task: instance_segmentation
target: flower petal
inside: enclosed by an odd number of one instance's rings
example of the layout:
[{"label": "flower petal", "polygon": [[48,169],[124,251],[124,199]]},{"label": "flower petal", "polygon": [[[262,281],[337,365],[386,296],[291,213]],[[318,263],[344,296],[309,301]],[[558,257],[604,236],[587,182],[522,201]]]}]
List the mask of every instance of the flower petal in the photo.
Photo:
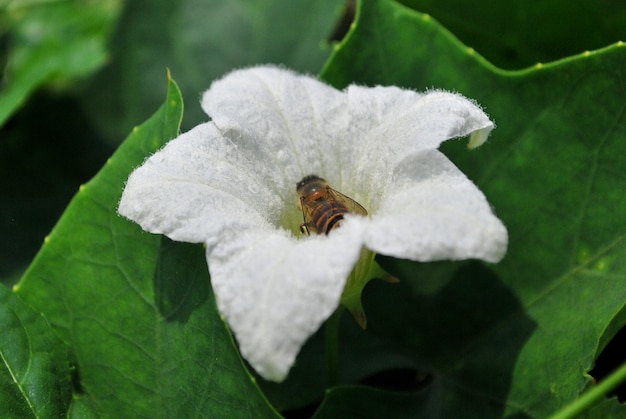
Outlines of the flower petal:
[{"label": "flower petal", "polygon": [[304,240],[298,240],[282,232],[266,233],[245,232],[220,242],[213,250],[207,250],[207,259],[219,310],[224,316],[236,336],[242,355],[260,375],[269,380],[283,381],[303,344],[338,307],[346,279],[360,254],[362,242],[362,231],[359,223],[346,221],[342,227],[328,236],[312,236]]},{"label": "flower petal", "polygon": [[[210,246],[235,231],[251,228],[269,231],[274,230],[285,202],[278,191],[268,190],[268,186],[264,184],[264,172],[242,160],[236,148],[220,135],[211,122],[199,126],[171,141],[163,148],[149,158],[138,168],[129,177],[118,208],[120,214],[140,224],[143,229],[150,232],[164,234],[174,240],[189,242],[205,242]],[[273,168],[265,168],[266,173]]]},{"label": "flower petal", "polygon": [[366,224],[366,247],[380,254],[419,261],[452,260],[476,258],[495,263],[502,259],[506,251],[508,236],[506,228],[492,212],[489,204],[480,190],[438,150],[425,151],[405,161],[395,172],[393,181],[384,197],[379,211],[370,219],[361,220]]},{"label": "flower petal", "polygon": [[435,149],[445,140],[475,133],[471,146],[476,147],[486,140],[493,124],[479,106],[460,95],[441,91],[434,91],[424,94],[391,86],[370,88],[353,85],[341,92],[315,79],[272,66],[261,66],[232,72],[214,83],[201,99],[203,107],[224,136],[239,148],[239,152],[260,169],[269,165],[277,169],[267,181],[277,190],[290,190],[292,184],[303,176],[314,173],[325,177],[331,185],[369,207],[371,202],[377,202],[390,180],[389,176],[400,159],[423,150]]},{"label": "flower petal", "polygon": [[[353,162],[349,167],[347,163],[342,168],[351,172],[343,176],[350,176],[358,185],[348,186],[348,189],[361,190],[363,195],[369,197],[368,205],[372,202],[379,202],[390,181],[395,167],[403,160],[422,151],[437,149],[442,142],[453,138],[462,137],[478,131],[482,134],[477,140],[484,141],[494,125],[487,115],[473,102],[460,95],[441,91],[433,91],[423,94],[401,89],[393,86],[389,87],[366,88],[352,85],[347,90],[350,116],[349,137],[358,139],[350,154],[344,151],[344,160]],[[477,147],[476,140],[472,145]]]},{"label": "flower petal", "polygon": [[276,168],[273,176],[265,180],[280,189],[293,190],[296,182],[306,175],[314,173],[328,177],[329,182],[336,183],[333,173],[340,163],[340,154],[334,148],[341,144],[341,136],[347,132],[348,120],[345,94],[311,77],[299,75],[290,71],[271,66],[260,66],[230,73],[220,80],[213,83],[202,99],[202,106],[223,135],[244,153],[252,165],[262,170],[268,165]]}]

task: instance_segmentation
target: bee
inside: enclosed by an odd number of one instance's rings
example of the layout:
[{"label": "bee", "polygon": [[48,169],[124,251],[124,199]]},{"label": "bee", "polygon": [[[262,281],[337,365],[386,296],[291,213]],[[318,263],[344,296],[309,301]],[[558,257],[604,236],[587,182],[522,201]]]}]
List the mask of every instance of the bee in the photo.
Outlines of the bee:
[{"label": "bee", "polygon": [[332,230],[338,227],[344,219],[344,214],[349,213],[359,214],[365,216],[367,215],[367,210],[361,205],[348,196],[344,195],[331,187],[326,180],[316,175],[308,175],[296,184],[296,189],[298,197],[298,206],[302,210],[304,222],[300,226],[300,231],[306,235],[310,235],[311,231],[318,234],[327,234]]}]

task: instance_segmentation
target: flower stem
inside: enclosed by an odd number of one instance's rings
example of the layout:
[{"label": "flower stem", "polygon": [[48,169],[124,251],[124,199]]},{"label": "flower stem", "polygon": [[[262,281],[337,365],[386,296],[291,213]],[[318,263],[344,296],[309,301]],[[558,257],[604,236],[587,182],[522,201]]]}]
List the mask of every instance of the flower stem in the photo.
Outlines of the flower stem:
[{"label": "flower stem", "polygon": [[612,390],[620,385],[621,383],[626,382],[626,363],[624,363],[610,375],[586,392],[579,398],[551,416],[551,419],[567,419],[576,417],[586,410],[590,409],[593,405],[608,394]]},{"label": "flower stem", "polygon": [[325,325],[326,355],[327,381],[327,388],[337,385],[339,381],[339,336],[341,316],[344,310],[343,306],[339,306],[333,314],[327,321]]}]

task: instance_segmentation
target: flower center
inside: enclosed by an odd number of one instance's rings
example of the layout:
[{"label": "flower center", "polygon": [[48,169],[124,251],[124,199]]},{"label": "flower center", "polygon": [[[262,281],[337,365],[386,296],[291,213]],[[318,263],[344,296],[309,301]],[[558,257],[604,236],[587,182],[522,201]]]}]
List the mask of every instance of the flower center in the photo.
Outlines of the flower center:
[{"label": "flower center", "polygon": [[[287,203],[280,218],[282,226],[291,231],[297,236],[301,235],[322,234],[327,235],[333,230],[340,227],[346,213],[352,213],[365,216],[369,213],[364,207],[353,199],[336,190],[323,178],[314,174],[303,177],[296,185],[295,207]],[[298,209],[297,213],[292,210]],[[295,221],[299,218],[299,222]]]}]

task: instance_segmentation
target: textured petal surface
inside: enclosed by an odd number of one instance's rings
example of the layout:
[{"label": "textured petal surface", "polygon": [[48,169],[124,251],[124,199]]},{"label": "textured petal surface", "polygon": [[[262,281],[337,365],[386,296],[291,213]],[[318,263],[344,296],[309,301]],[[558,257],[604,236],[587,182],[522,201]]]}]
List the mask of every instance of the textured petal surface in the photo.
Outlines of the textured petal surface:
[{"label": "textured petal surface", "polygon": [[356,86],[349,86],[347,90],[349,101],[350,120],[348,138],[354,138],[357,144],[344,151],[345,168],[350,172],[344,174],[344,178],[350,178],[355,184],[347,187],[359,190],[361,195],[368,197],[368,202],[363,203],[373,211],[377,210],[377,203],[382,202],[382,197],[392,181],[392,177],[397,166],[423,151],[437,149],[442,142],[454,138],[465,136],[477,131],[482,131],[484,139],[494,125],[485,113],[473,102],[457,94],[439,91],[422,94],[392,86],[386,87],[367,88]]},{"label": "textured petal surface", "polygon": [[231,141],[258,171],[265,171],[265,165],[275,165],[277,170],[266,181],[277,190],[291,192],[295,202],[295,183],[305,175],[314,174],[325,176],[330,183],[339,185],[336,175],[342,156],[335,147],[344,142],[348,124],[348,117],[345,94],[313,78],[300,75],[274,67],[266,66],[232,72],[222,79],[213,83],[202,99],[202,105],[222,134]]},{"label": "textured petal surface", "polygon": [[262,66],[233,72],[213,83],[202,99],[202,105],[224,136],[248,155],[251,163],[261,165],[271,162],[279,166],[272,179],[268,179],[276,190],[291,191],[294,183],[306,175],[314,173],[324,177],[331,185],[370,208],[376,204],[389,183],[393,168],[404,158],[424,150],[435,149],[445,140],[480,132],[479,143],[473,143],[473,148],[483,142],[494,125],[478,105],[460,95],[441,91],[434,91],[424,94],[391,86],[370,88],[353,85],[341,92],[315,79],[270,66]]},{"label": "textured petal surface", "polygon": [[375,217],[360,220],[368,225],[366,229],[366,246],[377,253],[419,261],[452,260],[475,258],[491,262],[498,262],[505,255],[508,239],[507,231],[502,223],[492,212],[489,204],[480,190],[438,150],[429,150],[421,153],[404,162],[394,173],[393,181],[383,198],[381,206]]},{"label": "textured petal surface", "polygon": [[360,253],[362,240],[361,226],[357,223],[346,221],[341,229],[328,236],[315,236],[305,240],[299,240],[281,233],[246,233],[232,239],[220,242],[207,256],[219,310],[230,325],[238,341],[241,353],[260,375],[269,380],[281,381],[287,374],[303,344],[337,308],[347,278]]},{"label": "textured petal surface", "polygon": [[145,161],[143,165],[134,171],[128,179],[118,210],[120,214],[140,224],[145,231],[167,235],[174,240],[189,242],[206,242],[209,248],[223,237],[246,229],[272,231],[285,204],[281,197],[272,191],[268,192],[264,180],[268,172],[274,169],[271,164],[265,167],[265,172],[255,172],[247,160],[241,158],[238,149],[221,136],[212,123],[207,123],[198,126],[169,143],[162,149]]}]

